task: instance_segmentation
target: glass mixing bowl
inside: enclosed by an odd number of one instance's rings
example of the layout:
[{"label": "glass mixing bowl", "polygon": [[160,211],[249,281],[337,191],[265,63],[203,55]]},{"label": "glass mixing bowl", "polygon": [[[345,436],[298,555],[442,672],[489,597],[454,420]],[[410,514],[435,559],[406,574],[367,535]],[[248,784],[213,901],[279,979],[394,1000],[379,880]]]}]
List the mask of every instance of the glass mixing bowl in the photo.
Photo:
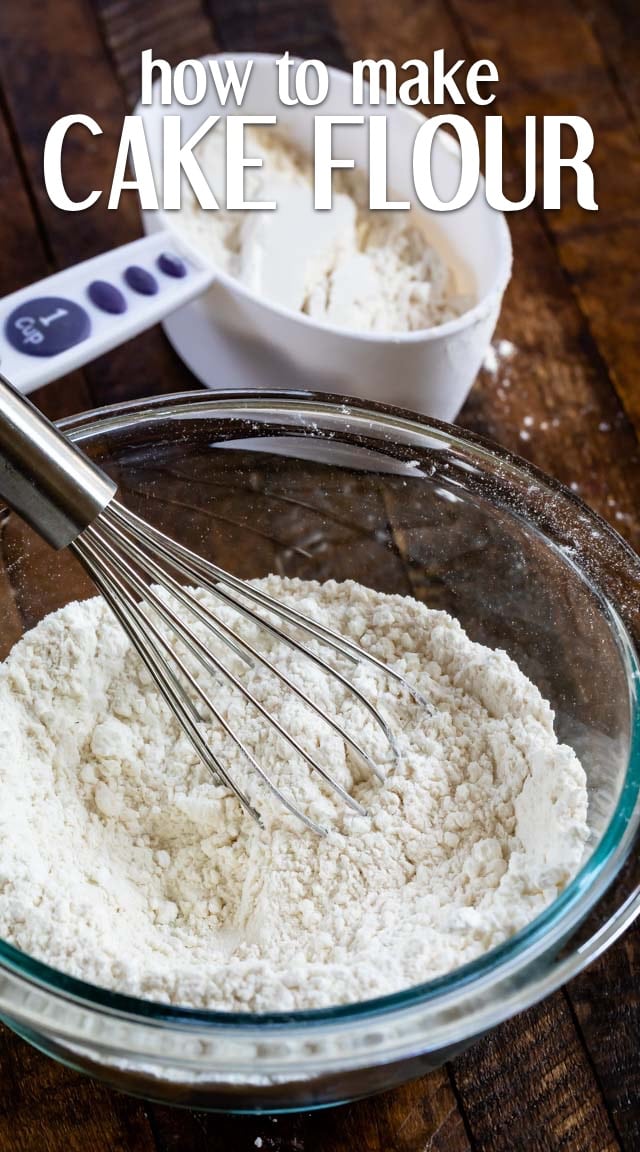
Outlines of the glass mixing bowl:
[{"label": "glass mixing bowl", "polygon": [[[383,591],[412,595],[456,615],[474,640],[506,649],[554,705],[559,737],[576,748],[589,780],[591,843],[582,869],[562,895],[530,925],[498,948],[443,977],[385,998],[332,1009],[287,1014],[251,1015],[180,1009],[118,995],[72,979],[0,942],[0,1012],[7,1024],[43,1051],[127,1091],[183,1105],[243,1111],[318,1107],[388,1088],[443,1063],[494,1025],[543,997],[580,970],[615,939],[640,910],[640,864],[637,850],[640,774],[637,647],[640,640],[640,561],[610,528],[570,493],[523,462],[472,435],[392,409],[300,393],[227,393],[165,397],[105,409],[65,421],[67,433],[119,482],[122,500],[164,530],[242,578],[272,573],[323,580],[352,578]],[[14,516],[5,512],[4,544],[14,592],[1,629],[5,655],[22,630],[70,600],[94,594],[93,585],[68,553],[54,553]]]}]

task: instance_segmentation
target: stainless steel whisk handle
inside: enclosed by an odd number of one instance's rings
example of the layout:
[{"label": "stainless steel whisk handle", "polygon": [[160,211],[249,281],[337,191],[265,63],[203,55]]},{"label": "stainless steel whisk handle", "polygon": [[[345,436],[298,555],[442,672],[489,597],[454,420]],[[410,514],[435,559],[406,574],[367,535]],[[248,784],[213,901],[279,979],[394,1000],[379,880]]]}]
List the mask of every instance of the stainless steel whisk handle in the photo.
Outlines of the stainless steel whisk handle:
[{"label": "stainless steel whisk handle", "polygon": [[0,496],[53,547],[60,549],[71,543],[108,505],[117,491],[117,486],[0,374]]}]

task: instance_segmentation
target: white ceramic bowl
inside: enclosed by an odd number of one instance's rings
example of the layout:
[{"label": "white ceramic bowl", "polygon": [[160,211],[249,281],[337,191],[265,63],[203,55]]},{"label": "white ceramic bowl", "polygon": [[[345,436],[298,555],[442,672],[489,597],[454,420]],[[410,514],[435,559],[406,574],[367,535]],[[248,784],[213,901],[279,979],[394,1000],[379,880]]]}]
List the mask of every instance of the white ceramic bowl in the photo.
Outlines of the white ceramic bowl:
[{"label": "white ceramic bowl", "polygon": [[[461,317],[435,328],[408,333],[366,333],[333,327],[268,303],[221,270],[212,289],[164,320],[165,331],[178,353],[203,383],[210,387],[305,387],[401,405],[443,420],[454,421],[472,385],[494,330],[511,267],[511,240],[504,216],[486,205],[482,180],[474,198],[464,208],[444,213],[429,212],[418,202],[412,180],[412,143],[424,117],[405,106],[353,106],[350,74],[331,69],[329,95],[320,107],[280,106],[277,93],[275,56],[257,54],[241,109],[231,100],[224,109],[211,94],[199,106],[160,105],[158,83],[152,106],[135,110],[143,117],[155,176],[159,185],[162,169],[162,116],[181,114],[184,140],[211,114],[277,115],[279,124],[307,151],[312,151],[314,115],[388,114],[390,192],[397,198],[409,200],[442,253],[459,271],[462,288],[470,287],[478,303]],[[441,198],[450,199],[458,185],[460,151],[453,137],[441,131],[436,136],[432,153],[432,175]],[[334,129],[334,156],[355,159],[358,166],[367,167],[368,131],[367,124]],[[143,212],[144,230],[168,229],[181,232],[175,211]],[[240,53],[210,58],[235,60],[239,66],[251,57]]]}]

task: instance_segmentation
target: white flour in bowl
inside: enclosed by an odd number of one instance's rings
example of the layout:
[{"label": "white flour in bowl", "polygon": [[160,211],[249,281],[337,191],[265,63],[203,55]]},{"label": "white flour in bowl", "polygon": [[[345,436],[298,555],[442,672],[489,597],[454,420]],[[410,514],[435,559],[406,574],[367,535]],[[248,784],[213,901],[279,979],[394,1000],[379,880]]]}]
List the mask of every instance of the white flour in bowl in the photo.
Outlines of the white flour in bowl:
[{"label": "white flour in bowl", "polygon": [[[211,684],[217,704],[267,771],[313,816],[333,829],[324,840],[305,829],[272,800],[237,752],[211,727],[209,741],[263,811],[264,830],[243,813],[231,793],[207,774],[102,599],[73,603],[46,618],[14,647],[0,674],[0,937],[63,971],[97,984],[159,1001],[229,1010],[294,1010],[362,1000],[428,980],[476,957],[523,927],[562,890],[579,866],[587,836],[585,774],[573,751],[555,740],[551,707],[507,655],[472,642],[454,619],[408,598],[377,593],[351,582],[319,584],[270,576],[258,585],[348,636],[407,676],[435,706],[432,718],[396,686],[362,665],[352,677],[392,720],[404,755],[383,786],[346,755],[343,741],[259,665],[238,674],[368,810],[366,818],[353,814],[223,680]],[[264,650],[380,759],[389,755],[383,739],[351,694],[294,651],[260,634]],[[237,620],[237,629],[250,638],[254,626]]]},{"label": "white flour in bowl", "polygon": [[[332,210],[313,210],[313,161],[281,130],[246,131],[246,154],[264,159],[261,168],[250,167],[245,171],[245,201],[277,203],[276,210],[203,210],[188,187],[176,223],[204,256],[256,293],[274,303],[331,325],[365,331],[410,331],[432,327],[459,316],[476,302],[457,282],[458,275],[426,235],[414,210],[370,210],[368,178],[362,170],[335,172]],[[209,133],[197,149],[198,161],[220,205],[225,203],[225,136],[218,130]]]}]

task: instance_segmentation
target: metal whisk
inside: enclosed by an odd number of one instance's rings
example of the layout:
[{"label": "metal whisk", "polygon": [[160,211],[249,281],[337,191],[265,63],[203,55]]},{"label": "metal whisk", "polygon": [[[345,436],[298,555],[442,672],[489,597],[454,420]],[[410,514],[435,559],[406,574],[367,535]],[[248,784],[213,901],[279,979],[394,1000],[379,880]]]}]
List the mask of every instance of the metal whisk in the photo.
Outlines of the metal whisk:
[{"label": "metal whisk", "polygon": [[[171,633],[207,672],[221,675],[275,728],[282,740],[325,780],[351,809],[365,815],[365,810],[256,697],[240,678],[224,664],[193,627],[195,620],[250,667],[257,661],[274,675],[340,737],[363,766],[384,780],[381,768],[334,716],[327,715],[300,685],[214,613],[203,608],[192,587],[207,589],[220,602],[290,647],[334,678],[367,710],[388,743],[396,762],[399,754],[395,738],[385,718],[359,688],[308,645],[310,639],[354,665],[364,661],[399,684],[421,705],[428,707],[422,696],[398,673],[348,639],[190,551],[124,507],[116,498],[117,485],[90,461],[24,397],[0,376],[0,495],[54,548],[69,547],[82,563],[125,630],[168,705],[205,766],[231,789],[247,812],[260,823],[259,813],[202,735],[205,711],[216,720],[277,799],[307,826],[322,835],[327,832],[279,789],[230,725],[169,639]],[[303,635],[307,643],[283,630],[282,624]],[[187,587],[177,577],[187,578]]]}]

